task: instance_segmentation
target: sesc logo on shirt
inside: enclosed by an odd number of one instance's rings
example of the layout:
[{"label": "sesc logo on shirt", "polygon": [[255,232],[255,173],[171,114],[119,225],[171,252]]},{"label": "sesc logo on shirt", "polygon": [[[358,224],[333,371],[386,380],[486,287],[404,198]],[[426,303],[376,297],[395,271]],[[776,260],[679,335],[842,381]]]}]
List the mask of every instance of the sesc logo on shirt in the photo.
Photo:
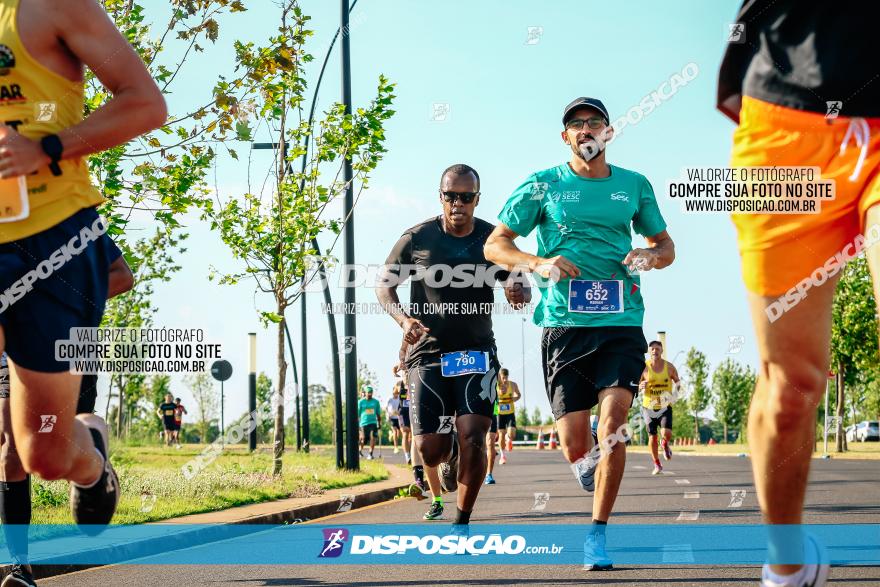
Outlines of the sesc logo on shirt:
[{"label": "sesc logo on shirt", "polygon": [[613,201],[629,202],[629,195],[624,191],[618,191],[610,195],[610,199]]}]

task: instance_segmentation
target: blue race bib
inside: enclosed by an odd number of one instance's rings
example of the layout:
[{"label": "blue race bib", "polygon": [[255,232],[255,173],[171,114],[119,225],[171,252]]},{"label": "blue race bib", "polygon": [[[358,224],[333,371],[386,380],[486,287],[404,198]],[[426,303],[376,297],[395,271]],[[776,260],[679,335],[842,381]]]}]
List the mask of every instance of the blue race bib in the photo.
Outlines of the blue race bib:
[{"label": "blue race bib", "polygon": [[571,280],[569,286],[569,311],[580,313],[620,313],[624,311],[623,302],[623,280]]},{"label": "blue race bib", "polygon": [[489,368],[489,357],[487,352],[481,351],[460,351],[458,352],[448,353],[441,355],[441,374],[445,377],[452,377],[475,373],[486,373]]}]

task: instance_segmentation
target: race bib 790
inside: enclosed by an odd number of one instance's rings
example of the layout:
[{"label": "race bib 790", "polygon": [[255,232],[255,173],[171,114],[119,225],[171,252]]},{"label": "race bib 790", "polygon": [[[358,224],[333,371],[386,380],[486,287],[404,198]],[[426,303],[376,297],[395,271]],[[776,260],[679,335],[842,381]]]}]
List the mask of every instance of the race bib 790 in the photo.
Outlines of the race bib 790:
[{"label": "race bib 790", "polygon": [[459,351],[441,355],[441,375],[445,377],[451,377],[464,375],[474,373],[486,373],[489,368],[489,357],[487,352],[481,351]]}]

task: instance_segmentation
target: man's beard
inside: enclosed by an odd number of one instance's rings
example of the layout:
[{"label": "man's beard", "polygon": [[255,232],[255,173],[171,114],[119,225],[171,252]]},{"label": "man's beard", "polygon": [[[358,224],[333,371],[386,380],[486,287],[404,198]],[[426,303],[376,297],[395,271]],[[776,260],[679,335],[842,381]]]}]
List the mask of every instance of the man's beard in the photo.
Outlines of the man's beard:
[{"label": "man's beard", "polygon": [[585,142],[577,145],[577,151],[579,155],[585,162],[589,162],[600,154],[604,149],[605,145],[603,141],[591,137]]}]

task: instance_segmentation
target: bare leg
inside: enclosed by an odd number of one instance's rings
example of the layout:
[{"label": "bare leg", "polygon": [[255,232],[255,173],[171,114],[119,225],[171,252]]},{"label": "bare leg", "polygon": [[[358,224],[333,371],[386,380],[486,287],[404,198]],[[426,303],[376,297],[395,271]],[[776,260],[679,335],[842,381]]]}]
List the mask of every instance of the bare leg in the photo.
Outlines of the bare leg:
[{"label": "bare leg", "polygon": [[438,469],[439,464],[446,461],[449,457],[452,446],[452,439],[450,434],[433,434],[415,435],[413,439],[413,465],[423,464],[426,479],[433,497],[438,497],[442,495],[442,489]]},{"label": "bare leg", "polygon": [[608,522],[623,476],[626,459],[626,445],[624,441],[611,442],[620,427],[627,423],[626,417],[633,398],[632,392],[623,388],[606,388],[599,393],[600,418],[598,428],[599,443],[601,447],[610,446],[610,450],[602,449],[603,457],[599,463],[596,473],[596,490],[594,494],[593,519]]},{"label": "bare leg", "polygon": [[487,474],[491,475],[494,469],[495,460],[497,456],[497,453],[495,443],[497,442],[498,436],[497,432],[489,432],[487,435]]},{"label": "bare leg", "polygon": [[[748,426],[755,485],[765,521],[769,524],[801,524],[802,513],[813,445],[816,408],[824,390],[828,365],[832,303],[836,279],[832,279],[821,286],[810,289],[808,296],[773,323],[768,320],[764,310],[772,299],[753,295],[749,299],[753,322],[757,336],[761,361],[758,379],[749,414]],[[795,573],[802,565],[771,565],[771,571],[780,574]]]},{"label": "bare leg", "polygon": [[569,463],[574,463],[585,456],[590,449],[592,440],[589,425],[589,410],[567,413],[556,421],[556,425],[563,454]]},{"label": "bare leg", "polygon": [[[85,424],[74,416],[79,392],[81,376],[67,372],[57,373],[42,373],[15,366],[10,360],[11,408],[13,430],[20,459],[26,471],[36,474],[46,480],[64,479],[86,486],[93,484],[103,472],[103,458],[96,450],[92,436]],[[39,433],[44,421],[43,416],[54,416],[54,422],[51,432]]]},{"label": "bare leg", "polygon": [[486,475],[487,461],[485,441],[490,422],[488,417],[472,414],[457,417],[456,422],[459,444],[458,489],[457,495],[458,507],[462,512],[471,512],[473,508]]}]

